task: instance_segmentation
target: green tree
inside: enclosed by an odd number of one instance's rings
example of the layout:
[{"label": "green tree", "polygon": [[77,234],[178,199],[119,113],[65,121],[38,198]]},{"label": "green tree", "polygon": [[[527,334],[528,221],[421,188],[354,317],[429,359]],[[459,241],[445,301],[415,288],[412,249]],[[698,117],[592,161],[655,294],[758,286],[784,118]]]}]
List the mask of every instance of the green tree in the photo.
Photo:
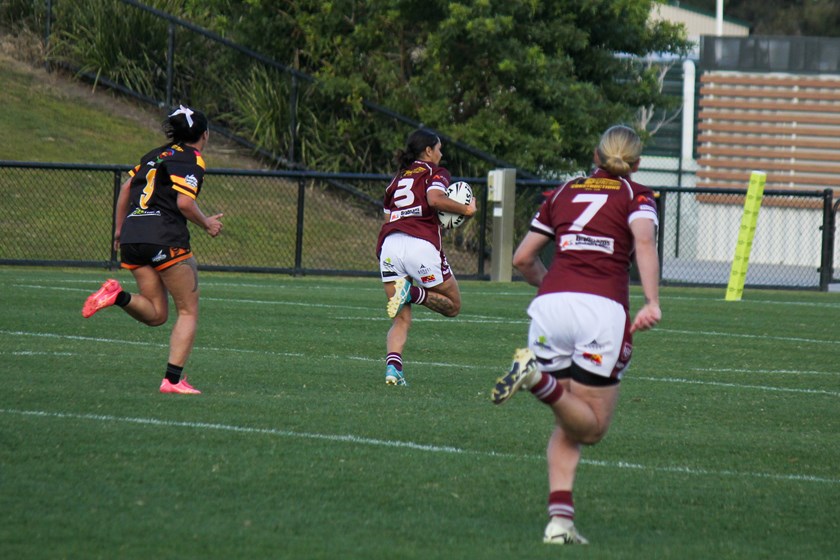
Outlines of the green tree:
[{"label": "green tree", "polygon": [[[682,55],[687,45],[683,28],[664,22],[650,24],[648,19],[654,0],[478,0],[454,2],[446,0],[292,1],[279,3],[271,0],[212,0],[188,4],[194,15],[221,13],[211,23],[217,31],[322,80],[319,95],[347,108],[330,124],[344,141],[328,144],[336,159],[380,170],[388,168],[390,151],[402,141],[406,131],[374,118],[363,99],[394,110],[525,169],[551,174],[587,165],[596,136],[607,126],[619,121],[632,123],[636,108],[662,104],[658,71],[638,59],[656,53]],[[464,172],[474,165],[457,161]],[[446,158],[459,159],[451,150]]]}]

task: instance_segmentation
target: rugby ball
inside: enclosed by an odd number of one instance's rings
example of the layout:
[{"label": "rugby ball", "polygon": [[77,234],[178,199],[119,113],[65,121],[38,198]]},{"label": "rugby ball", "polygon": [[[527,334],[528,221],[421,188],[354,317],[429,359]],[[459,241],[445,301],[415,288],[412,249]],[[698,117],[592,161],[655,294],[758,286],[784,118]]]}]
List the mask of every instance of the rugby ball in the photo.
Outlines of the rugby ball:
[{"label": "rugby ball", "polygon": [[[451,199],[467,205],[472,201],[473,193],[470,185],[466,182],[462,181],[458,181],[449,185],[446,191],[447,196]],[[447,212],[442,212],[438,211],[438,217],[442,227],[446,229],[453,229],[462,225],[467,219],[466,215]]]}]

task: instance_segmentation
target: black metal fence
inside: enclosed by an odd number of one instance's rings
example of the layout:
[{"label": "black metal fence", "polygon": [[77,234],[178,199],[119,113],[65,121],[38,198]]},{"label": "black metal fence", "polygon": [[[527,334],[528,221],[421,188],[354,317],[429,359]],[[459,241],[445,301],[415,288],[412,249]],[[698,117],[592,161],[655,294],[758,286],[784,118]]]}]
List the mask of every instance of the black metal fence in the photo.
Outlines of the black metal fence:
[{"label": "black metal fence", "polygon": [[[224,212],[225,231],[215,240],[194,229],[192,243],[201,269],[304,274],[377,276],[374,246],[382,220],[381,196],[390,176],[286,171],[209,170],[199,203],[207,213]],[[50,265],[113,268],[119,264],[113,248],[114,205],[119,186],[127,177],[128,166],[54,164],[0,161],[0,265]],[[826,289],[836,278],[832,264],[836,261],[835,216],[838,209],[830,190],[797,192],[766,191],[758,221],[747,278],[747,286],[764,287]],[[741,220],[745,190],[687,188],[656,186],[660,208],[660,249],[663,284],[726,286]],[[493,217],[487,202],[486,178],[467,177],[479,202],[479,214],[459,229],[445,232],[444,245],[449,260],[459,278],[489,279],[493,255]],[[527,231],[533,212],[556,183],[536,180],[518,180],[514,226],[516,241]]]}]

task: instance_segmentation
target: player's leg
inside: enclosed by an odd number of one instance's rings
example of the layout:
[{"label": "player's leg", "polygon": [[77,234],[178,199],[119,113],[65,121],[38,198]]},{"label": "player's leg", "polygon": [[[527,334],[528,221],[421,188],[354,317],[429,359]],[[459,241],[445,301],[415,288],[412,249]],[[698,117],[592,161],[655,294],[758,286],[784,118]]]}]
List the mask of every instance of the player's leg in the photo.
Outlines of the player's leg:
[{"label": "player's leg", "polygon": [[150,266],[141,266],[131,270],[136,282],[139,293],[132,294],[129,303],[122,308],[131,316],[142,323],[151,326],[159,326],[165,324],[168,318],[168,300],[166,288],[158,272]]},{"label": "player's leg", "polygon": [[191,257],[161,271],[160,276],[164,284],[171,295],[177,311],[177,318],[171,334],[169,362],[182,367],[184,366],[191,352],[196,334],[199,310],[199,292],[197,266],[195,258]]},{"label": "player's leg", "polygon": [[[402,354],[406,343],[412,320],[412,311],[411,306],[407,305],[394,317],[386,338],[386,384],[393,385],[407,385],[403,372]],[[392,298],[395,292],[395,286],[393,282],[383,284],[387,298]]]},{"label": "player's leg", "polygon": [[177,318],[170,337],[169,357],[165,377],[161,385],[161,392],[189,394],[201,393],[187,383],[185,375],[182,379],[183,369],[191,353],[196,335],[199,312],[199,290],[197,264],[193,256],[160,271],[160,276],[173,299],[177,313]]},{"label": "player's leg", "polygon": [[412,316],[408,293],[410,286],[408,279],[409,274],[405,267],[403,258],[407,251],[404,243],[412,238],[398,233],[387,236],[383,243],[380,254],[380,272],[387,303],[388,316],[393,320],[386,337],[386,363],[385,380],[387,385],[406,385],[403,369],[402,353],[407,341],[408,334],[411,324]]},{"label": "player's leg", "polygon": [[458,283],[454,275],[450,275],[444,282],[432,287],[426,288],[426,296],[422,305],[442,315],[449,317],[454,317],[459,314],[461,306],[461,296]]}]

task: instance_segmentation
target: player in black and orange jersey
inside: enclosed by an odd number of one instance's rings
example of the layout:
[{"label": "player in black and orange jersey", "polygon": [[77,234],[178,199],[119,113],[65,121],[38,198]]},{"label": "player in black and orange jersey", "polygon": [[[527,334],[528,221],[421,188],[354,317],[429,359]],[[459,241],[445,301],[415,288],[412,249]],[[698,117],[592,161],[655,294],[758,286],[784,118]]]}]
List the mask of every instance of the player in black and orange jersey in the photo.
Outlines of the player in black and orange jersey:
[{"label": "player in black and orange jersey", "polygon": [[439,165],[442,158],[441,143],[436,134],[419,128],[409,135],[405,148],[396,152],[395,161],[399,170],[386,189],[384,199],[385,221],[378,237],[376,254],[380,261],[381,277],[388,300],[387,311],[393,322],[387,336],[386,385],[406,385],[402,364],[402,353],[411,323],[411,303],[422,305],[447,317],[454,317],[459,313],[461,302],[459,286],[449,266],[441,246],[441,232],[437,211],[450,212],[470,216],[475,215],[476,207],[474,198],[468,206],[449,199],[446,190],[450,182],[450,172]]},{"label": "player in black and orange jersey", "polygon": [[129,178],[121,187],[116,207],[115,248],[120,251],[122,267],[131,271],[137,283],[139,295],[124,291],[116,279],[108,279],[98,291],[87,298],[82,311],[83,317],[88,318],[101,309],[113,305],[121,307],[133,318],[150,326],[161,326],[168,320],[168,294],[172,295],[177,311],[177,319],[171,334],[168,364],[159,390],[163,393],[200,394],[182,374],[193,345],[197,328],[199,299],[197,264],[190,247],[188,220],[202,228],[213,238],[222,231],[221,214],[206,216],[195,202],[203,185],[205,164],[201,154],[209,138],[208,120],[202,112],[179,106],[164,122],[164,131],[170,142],[147,153],[129,174]]},{"label": "player in black and orange jersey", "polygon": [[[629,178],[639,165],[642,143],[634,129],[620,125],[607,129],[594,153],[595,173],[569,181],[551,193],[533,219],[530,230],[517,248],[513,263],[528,282],[539,289],[528,310],[531,320],[528,338],[529,348],[516,350],[511,370],[499,380],[491,395],[495,404],[506,402],[520,387],[528,388],[535,397],[552,408],[556,427],[548,443],[549,519],[543,542],[555,544],[587,543],[575,528],[572,489],[583,445],[594,445],[606,435],[617,403],[620,381],[632,358],[632,333],[654,327],[662,317],[659,302],[659,262],[656,244],[657,210],[652,191]],[[629,311],[629,268],[634,257],[638,267],[645,301],[632,320]],[[541,252],[551,242],[556,249],[551,266],[547,270],[540,259]]]}]

